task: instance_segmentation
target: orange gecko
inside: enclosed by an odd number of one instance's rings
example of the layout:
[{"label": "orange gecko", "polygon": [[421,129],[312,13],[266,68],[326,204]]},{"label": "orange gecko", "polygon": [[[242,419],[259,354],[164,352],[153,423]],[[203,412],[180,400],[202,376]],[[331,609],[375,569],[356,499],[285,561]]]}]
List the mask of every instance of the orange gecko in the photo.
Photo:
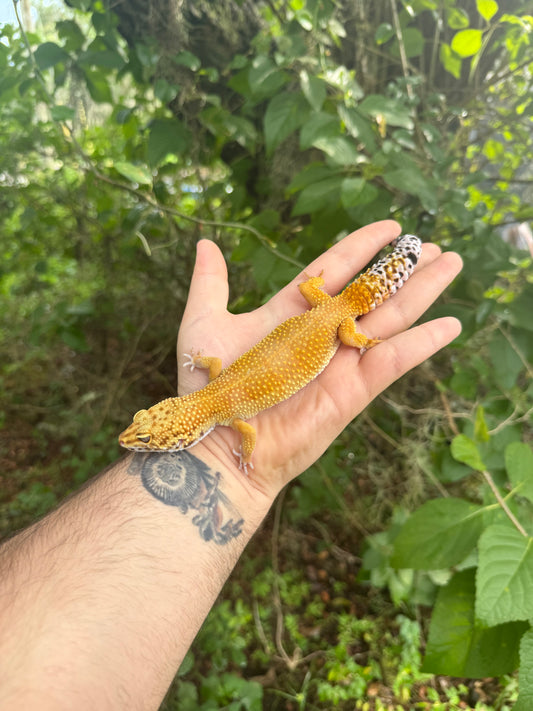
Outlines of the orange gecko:
[{"label": "orange gecko", "polygon": [[411,275],[421,253],[421,241],[414,235],[404,235],[396,240],[393,251],[378,261],[338,295],[331,297],[321,289],[324,283],[322,276],[311,277],[299,285],[299,289],[311,307],[308,311],[288,319],[230,365],[222,370],[220,358],[189,355],[184,366],[209,368],[209,383],[199,390],[183,396],[168,398],[149,408],[138,411],[134,416],[132,424],[119,436],[119,444],[129,450],[149,452],[170,452],[192,447],[219,425],[230,426],[241,435],[241,449],[236,454],[245,473],[248,467],[253,468],[251,460],[256,441],[256,429],[246,421],[261,412],[289,398],[318,376],[328,364],[341,343],[364,350],[377,344],[380,339],[370,339],[356,331],[355,318],[369,312],[395,293]]}]

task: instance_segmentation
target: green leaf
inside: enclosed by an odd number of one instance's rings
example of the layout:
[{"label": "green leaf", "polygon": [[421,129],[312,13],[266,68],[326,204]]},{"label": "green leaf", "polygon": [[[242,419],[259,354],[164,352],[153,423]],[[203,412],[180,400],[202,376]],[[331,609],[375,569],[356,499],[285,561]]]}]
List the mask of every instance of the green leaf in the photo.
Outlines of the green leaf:
[{"label": "green leaf", "polygon": [[89,45],[85,51],[80,54],[77,60],[79,64],[83,64],[89,66],[101,67],[107,69],[116,69],[120,70],[125,64],[124,60],[120,53],[114,49],[110,49],[102,37],[96,37]]},{"label": "green leaf", "polygon": [[453,459],[448,446],[441,452],[440,463],[440,470],[438,476],[439,480],[444,483],[451,483],[463,479],[471,474],[471,469],[463,464]]},{"label": "green leaf", "polygon": [[475,29],[465,29],[456,33],[452,39],[451,48],[456,54],[463,58],[475,55],[481,48],[482,44],[482,31]]},{"label": "green leaf", "polygon": [[435,213],[438,207],[438,198],[435,185],[431,179],[423,174],[414,163],[406,161],[404,167],[386,172],[383,177],[387,184],[401,191],[419,198],[424,208],[431,213]]},{"label": "green leaf", "polygon": [[288,75],[277,66],[270,57],[261,55],[254,59],[248,73],[248,80],[249,88],[253,96],[257,99],[262,97],[273,96],[279,93],[281,89],[288,81]]},{"label": "green leaf", "polygon": [[341,194],[341,201],[344,208],[349,209],[360,204],[360,195],[366,185],[366,181],[362,178],[353,177],[355,178],[346,178],[342,181]]},{"label": "green leaf", "polygon": [[505,463],[507,472],[510,480],[519,495],[527,498],[533,503],[533,452],[527,444],[520,442],[512,442],[505,448]]},{"label": "green leaf", "polygon": [[152,181],[152,174],[143,166],[136,165],[125,161],[119,161],[114,163],[114,167],[116,171],[129,180],[134,183],[143,184],[150,184]]},{"label": "green leaf", "polygon": [[324,112],[313,112],[300,130],[300,149],[305,150],[313,146],[315,141],[328,137],[332,137],[339,136],[341,132],[338,117],[334,115]]},{"label": "green leaf", "polygon": [[442,43],[439,52],[440,60],[445,70],[457,79],[460,79],[461,74],[462,61],[447,43]]},{"label": "green leaf", "polygon": [[[112,20],[114,16],[111,15],[105,11],[99,11],[104,9],[101,6],[92,14],[91,19],[93,26],[97,33],[103,35],[107,34],[112,26]],[[94,3],[93,7],[99,5],[99,3]]]},{"label": "green leaf", "polygon": [[498,4],[493,0],[476,0],[477,9],[480,15],[488,22],[498,11]]},{"label": "green leaf", "polygon": [[392,561],[393,567],[432,570],[451,567],[462,562],[475,546],[483,528],[482,508],[461,499],[451,497],[428,501],[410,516],[395,540]]},{"label": "green leaf", "polygon": [[351,139],[345,136],[338,136],[324,136],[315,139],[313,143],[314,147],[324,152],[331,160],[335,165],[346,166],[355,164],[360,160],[360,155]]},{"label": "green leaf", "polygon": [[148,69],[154,69],[159,59],[159,52],[152,46],[139,42],[137,42],[134,47],[135,53],[141,65]]},{"label": "green leaf", "polygon": [[492,338],[489,344],[489,351],[490,357],[493,367],[493,375],[498,385],[504,390],[508,390],[514,386],[518,377],[524,366],[520,357],[507,338],[501,333],[496,333]]},{"label": "green leaf", "polygon": [[520,645],[519,693],[518,697],[513,707],[513,711],[530,711],[533,707],[533,630],[529,629],[523,636]]},{"label": "green leaf", "polygon": [[311,106],[316,112],[320,111],[326,98],[326,85],[324,81],[316,76],[311,75],[305,70],[300,71],[300,86],[305,97]]},{"label": "green leaf", "polygon": [[337,89],[341,90],[346,98],[352,103],[355,100],[362,99],[366,94],[355,78],[355,70],[349,70],[345,65],[338,65],[333,69],[326,70],[323,75],[326,82]]},{"label": "green leaf", "polygon": [[533,539],[523,535],[509,523],[491,525],[483,533],[479,542],[479,562],[477,574],[477,587],[476,614],[481,621],[489,625],[493,625],[515,620],[526,620],[533,617],[533,545]]},{"label": "green leaf", "polygon": [[201,66],[201,62],[199,58],[188,50],[181,50],[173,59],[176,64],[184,66],[188,68],[192,71],[197,71]]},{"label": "green leaf", "polygon": [[368,95],[359,105],[358,110],[362,113],[376,118],[379,116],[383,118],[388,125],[402,127],[408,129],[414,128],[414,123],[411,109],[407,107],[402,103],[393,98],[377,94]]},{"label": "green leaf", "polygon": [[309,11],[305,10],[298,10],[295,14],[295,18],[296,20],[304,30],[309,31],[313,30],[313,15]]},{"label": "green leaf", "polygon": [[474,434],[476,441],[481,442],[485,442],[489,441],[490,437],[487,425],[484,414],[484,409],[482,406],[478,406],[476,410],[475,420],[474,427]]},{"label": "green leaf", "polygon": [[[420,30],[416,28],[408,27],[403,30],[402,37],[405,53],[408,58],[419,56],[424,51],[425,40],[424,36]],[[400,56],[399,44],[396,40],[390,52],[395,56]]]},{"label": "green leaf", "polygon": [[301,93],[291,92],[286,92],[273,97],[270,101],[266,110],[264,121],[264,128],[267,153],[268,155],[293,132],[306,122],[310,110],[307,102]]},{"label": "green leaf", "polygon": [[355,109],[349,108],[342,104],[338,106],[338,114],[341,120],[344,124],[348,133],[363,144],[367,153],[373,154],[376,150],[375,132],[372,126],[371,119],[363,116]]},{"label": "green leaf", "polygon": [[69,326],[60,330],[60,336],[63,342],[70,348],[75,351],[82,353],[88,352],[90,349],[85,336],[81,329],[75,326]]},{"label": "green leaf", "polygon": [[475,442],[464,434],[459,434],[452,440],[451,447],[452,456],[458,461],[468,465],[468,466],[479,471],[484,471],[486,467],[483,462],[479,449]]},{"label": "green leaf", "polygon": [[321,162],[319,163],[315,162],[307,165],[300,171],[296,173],[287,189],[289,195],[293,194],[315,183],[335,177],[338,177],[338,171],[332,169]]},{"label": "green leaf", "polygon": [[180,89],[179,85],[174,84],[170,84],[165,78],[159,78],[155,80],[153,88],[154,94],[161,102],[165,104],[171,102],[176,96]]},{"label": "green leaf", "polygon": [[220,141],[225,141],[229,140],[234,141],[253,152],[257,139],[257,132],[255,126],[249,120],[242,116],[236,115],[221,107],[212,106],[203,110],[199,116],[204,126]]},{"label": "green leaf", "polygon": [[375,33],[374,37],[376,44],[380,45],[385,43],[389,41],[395,34],[393,27],[390,23],[381,23],[378,27]]},{"label": "green leaf", "polygon": [[527,628],[527,624],[520,622],[513,622],[486,629],[475,621],[475,575],[473,570],[465,570],[455,575],[446,586],[439,590],[432,614],[426,651],[422,671],[428,673],[477,678],[489,676],[497,676],[514,671],[518,663],[518,646],[520,637]]},{"label": "green leaf", "polygon": [[104,74],[99,70],[83,67],[83,71],[85,78],[88,90],[93,100],[98,103],[112,103],[113,99],[111,89]]},{"label": "green leaf", "polygon": [[470,22],[469,17],[467,13],[464,9],[457,7],[451,6],[446,11],[446,20],[447,24],[451,29],[458,30],[464,29],[469,27]]},{"label": "green leaf", "polygon": [[65,50],[53,42],[45,42],[37,47],[34,53],[34,57],[39,69],[44,70],[69,60],[69,56]]},{"label": "green leaf", "polygon": [[190,136],[186,127],[177,119],[155,119],[150,125],[150,129],[147,147],[147,159],[150,166],[155,167],[161,165],[169,154],[179,155],[185,151],[189,143]]},{"label": "green leaf", "polygon": [[310,185],[302,190],[292,211],[293,216],[311,213],[326,207],[340,203],[341,186],[343,179],[342,175],[337,175],[330,178]]},{"label": "green leaf", "polygon": [[69,106],[59,105],[55,105],[50,108],[50,112],[53,120],[58,121],[63,121],[70,120],[74,119],[75,115],[75,110]]},{"label": "green leaf", "polygon": [[73,20],[61,20],[55,23],[60,38],[65,40],[64,49],[67,51],[79,51],[85,42],[85,36],[77,23]]},{"label": "green leaf", "polygon": [[73,7],[85,12],[89,10],[92,4],[93,0],[69,0],[69,4]]},{"label": "green leaf", "polygon": [[516,297],[508,307],[509,318],[512,325],[531,331],[533,331],[533,320],[531,317],[531,295],[529,291],[525,291]]}]

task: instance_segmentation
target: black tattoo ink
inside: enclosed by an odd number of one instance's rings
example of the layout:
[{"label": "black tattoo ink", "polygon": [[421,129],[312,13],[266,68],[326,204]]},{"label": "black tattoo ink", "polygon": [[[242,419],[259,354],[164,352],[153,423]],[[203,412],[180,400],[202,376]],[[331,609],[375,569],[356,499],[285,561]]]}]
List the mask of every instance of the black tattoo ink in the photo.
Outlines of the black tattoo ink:
[{"label": "black tattoo ink", "polygon": [[191,509],[198,512],[192,518],[193,524],[197,526],[201,537],[206,541],[213,541],[221,546],[241,534],[244,522],[229,500],[219,489],[220,473],[212,474],[206,464],[187,451],[134,454],[129,467],[129,473],[140,474],[143,485],[153,496],[165,504],[177,507],[184,515]]}]

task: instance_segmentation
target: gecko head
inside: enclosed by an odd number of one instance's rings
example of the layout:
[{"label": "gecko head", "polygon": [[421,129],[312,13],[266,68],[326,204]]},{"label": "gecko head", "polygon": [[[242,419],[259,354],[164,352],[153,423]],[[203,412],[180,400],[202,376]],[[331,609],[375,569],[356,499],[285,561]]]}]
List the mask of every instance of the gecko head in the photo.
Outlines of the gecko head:
[{"label": "gecko head", "polygon": [[153,434],[152,434],[154,419],[150,412],[144,409],[137,412],[133,417],[133,421],[128,428],[119,435],[119,444],[126,449],[137,451],[151,451],[153,448]]},{"label": "gecko head", "polygon": [[213,427],[197,427],[195,422],[190,422],[190,417],[186,417],[188,408],[176,406],[180,398],[172,398],[155,405],[148,410],[140,410],[134,415],[132,423],[119,436],[119,445],[129,450],[145,452],[156,451],[178,451],[194,445],[210,431]]}]

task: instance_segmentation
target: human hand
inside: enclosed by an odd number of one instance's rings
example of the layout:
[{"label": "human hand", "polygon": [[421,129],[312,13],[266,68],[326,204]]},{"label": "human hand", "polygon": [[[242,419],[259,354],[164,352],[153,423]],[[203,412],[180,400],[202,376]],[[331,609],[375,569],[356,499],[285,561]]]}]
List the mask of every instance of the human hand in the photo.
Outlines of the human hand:
[{"label": "human hand", "polygon": [[[257,430],[257,443],[253,456],[254,467],[247,479],[239,471],[232,451],[237,445],[238,435],[227,427],[217,427],[202,443],[225,468],[233,469],[243,482],[272,497],[289,481],[310,466],[352,419],[384,389],[403,374],[435,353],[459,334],[461,325],[455,318],[441,318],[407,330],[428,308],[461,269],[461,258],[455,253],[442,253],[437,245],[425,243],[417,269],[404,287],[381,306],[358,320],[358,329],[369,336],[387,339],[362,355],[357,350],[342,345],[326,369],[313,381],[289,399],[261,413],[249,421]],[[178,338],[179,395],[201,388],[208,380],[205,372],[188,373],[181,367],[185,361],[184,354],[201,351],[202,355],[220,357],[224,368],[286,319],[309,308],[296,286],[307,278],[301,274],[264,305],[250,313],[235,315],[227,311],[228,294],[227,269],[221,252],[213,242],[204,239],[198,243],[197,258],[187,303]],[[379,250],[400,234],[400,226],[392,221],[383,221],[360,229],[333,246],[306,268],[306,275],[318,275],[323,271],[326,291],[332,295],[337,293],[368,264]]]}]

